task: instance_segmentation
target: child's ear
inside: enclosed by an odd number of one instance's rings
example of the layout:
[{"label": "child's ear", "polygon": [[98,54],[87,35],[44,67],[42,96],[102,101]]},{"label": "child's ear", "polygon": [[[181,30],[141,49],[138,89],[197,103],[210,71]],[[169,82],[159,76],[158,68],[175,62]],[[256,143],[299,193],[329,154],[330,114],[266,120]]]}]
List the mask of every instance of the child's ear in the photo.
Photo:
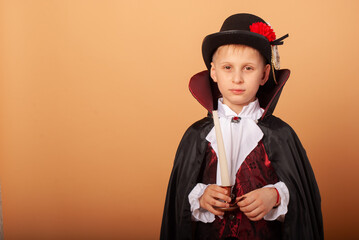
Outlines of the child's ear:
[{"label": "child's ear", "polygon": [[213,62],[211,62],[211,64],[210,75],[214,82],[217,82],[215,71],[216,71],[215,67]]},{"label": "child's ear", "polygon": [[262,86],[266,83],[269,78],[269,75],[271,71],[271,65],[269,64],[267,64],[264,69],[263,77],[260,84]]}]

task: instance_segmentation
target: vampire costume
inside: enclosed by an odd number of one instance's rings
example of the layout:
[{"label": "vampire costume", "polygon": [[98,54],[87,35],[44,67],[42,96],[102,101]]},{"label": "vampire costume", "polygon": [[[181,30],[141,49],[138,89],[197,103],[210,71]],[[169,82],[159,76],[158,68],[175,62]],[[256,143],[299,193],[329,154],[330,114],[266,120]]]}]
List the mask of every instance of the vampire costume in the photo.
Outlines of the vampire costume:
[{"label": "vampire costume", "polygon": [[[248,39],[240,41],[232,35],[237,34],[242,37],[246,34],[243,29],[233,30],[233,22],[245,19],[245,25],[264,21],[256,16],[245,14],[237,14],[228,18],[222,26],[221,32],[207,36],[202,46],[205,62],[209,70],[211,58],[215,49],[222,45],[234,43],[248,45],[258,50],[272,66],[272,76],[264,86],[260,87],[257,96],[260,106],[264,111],[257,124],[263,133],[263,137],[256,148],[246,158],[247,168],[241,167],[238,173],[245,173],[248,169],[253,174],[252,169],[257,168],[262,169],[263,178],[252,178],[248,184],[243,184],[243,194],[265,185],[279,181],[284,182],[289,191],[290,198],[284,222],[263,220],[257,221],[250,221],[238,210],[234,213],[226,213],[221,221],[217,216],[215,223],[205,223],[193,221],[188,196],[197,183],[202,182],[208,184],[215,183],[215,174],[213,174],[214,163],[217,159],[206,137],[213,127],[212,110],[217,108],[217,99],[221,96],[218,88],[209,76],[209,71],[204,71],[193,76],[190,81],[190,90],[192,94],[208,111],[208,116],[190,126],[182,138],[177,151],[168,187],[162,222],[160,240],[203,239],[323,239],[323,225],[321,209],[321,198],[314,174],[305,151],[293,129],[280,119],[272,115],[283,88],[290,74],[289,70],[278,70],[273,64],[271,51],[261,48],[264,41],[253,43],[256,36],[251,33]],[[239,191],[244,180],[237,176],[234,191]],[[282,38],[270,43],[281,44]],[[216,45],[211,43],[212,40],[221,43]],[[250,44],[245,41],[253,38]]]}]

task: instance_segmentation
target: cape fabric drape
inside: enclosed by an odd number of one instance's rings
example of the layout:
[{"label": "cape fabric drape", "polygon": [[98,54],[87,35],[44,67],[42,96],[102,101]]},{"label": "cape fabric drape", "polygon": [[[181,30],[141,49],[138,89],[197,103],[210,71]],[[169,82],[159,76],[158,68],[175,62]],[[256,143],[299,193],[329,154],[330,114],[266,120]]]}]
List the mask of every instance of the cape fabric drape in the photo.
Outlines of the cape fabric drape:
[{"label": "cape fabric drape", "polygon": [[[323,239],[323,226],[321,210],[321,200],[318,187],[311,167],[305,151],[293,129],[280,119],[270,115],[259,121],[258,125],[262,130],[264,134],[263,141],[267,154],[280,180],[286,183],[290,193],[290,200],[287,213],[283,225],[283,230],[282,235],[283,239]],[[197,224],[191,220],[191,215],[190,206],[188,200],[188,195],[198,181],[199,174],[208,142],[204,139],[213,126],[213,121],[211,117],[207,117],[192,125],[186,132],[183,137],[177,151],[168,187],[161,230],[161,239],[193,239],[193,233]]]}]

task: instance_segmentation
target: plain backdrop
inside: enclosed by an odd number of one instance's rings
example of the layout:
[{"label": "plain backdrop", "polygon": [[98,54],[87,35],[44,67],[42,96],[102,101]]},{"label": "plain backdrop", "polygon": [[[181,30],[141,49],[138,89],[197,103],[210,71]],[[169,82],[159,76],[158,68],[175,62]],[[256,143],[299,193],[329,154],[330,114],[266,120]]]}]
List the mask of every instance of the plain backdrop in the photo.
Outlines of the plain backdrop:
[{"label": "plain backdrop", "polygon": [[201,54],[201,44],[204,37],[219,30],[225,18],[234,13],[249,12],[260,16],[271,24],[278,37],[287,33],[291,36],[279,48],[283,68],[290,68],[292,73],[274,113],[287,122],[295,129],[307,151],[321,192],[325,232],[326,239],[351,239],[359,235],[358,220],[359,131],[358,120],[359,55],[358,1],[352,0],[335,1],[287,0],[260,1],[224,0],[171,1],[161,0],[1,0],[0,6],[0,174],[5,240],[30,239],[158,239],[167,185],[176,149],[184,132],[191,123],[205,116],[206,112],[188,92],[188,81],[192,75],[205,69]]}]

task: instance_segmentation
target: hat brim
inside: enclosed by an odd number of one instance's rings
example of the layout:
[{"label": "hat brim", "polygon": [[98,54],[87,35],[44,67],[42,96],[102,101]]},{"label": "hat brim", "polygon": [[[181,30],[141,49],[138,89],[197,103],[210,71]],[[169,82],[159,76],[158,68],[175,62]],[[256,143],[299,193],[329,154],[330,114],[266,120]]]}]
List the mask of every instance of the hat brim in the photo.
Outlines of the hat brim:
[{"label": "hat brim", "polygon": [[248,46],[258,50],[262,54],[266,61],[270,64],[271,60],[271,49],[270,44],[268,40],[265,36],[255,33],[243,30],[227,30],[229,31],[224,31],[208,35],[203,41],[202,46],[202,54],[203,58],[208,70],[211,68],[212,57],[215,52],[220,46],[232,44],[239,44]]}]

